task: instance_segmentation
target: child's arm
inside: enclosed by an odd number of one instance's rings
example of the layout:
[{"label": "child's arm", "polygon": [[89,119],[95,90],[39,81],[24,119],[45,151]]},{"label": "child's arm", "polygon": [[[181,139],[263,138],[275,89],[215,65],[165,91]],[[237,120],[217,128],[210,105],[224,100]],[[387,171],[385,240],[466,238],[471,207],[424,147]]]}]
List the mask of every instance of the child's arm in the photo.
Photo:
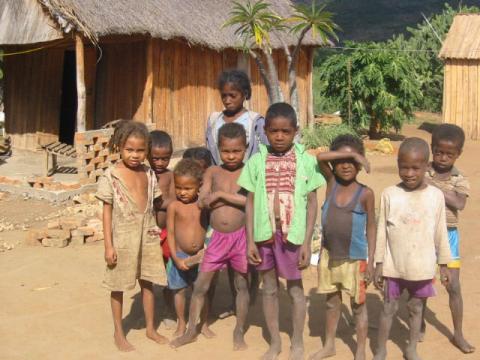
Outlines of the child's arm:
[{"label": "child's arm", "polygon": [[215,202],[219,201],[220,200],[231,205],[241,207],[245,207],[246,203],[246,197],[237,193],[235,194],[229,193],[222,191],[216,191],[218,192],[211,193],[209,197],[208,196],[209,207],[215,207]]},{"label": "child's arm", "polygon": [[366,234],[368,245],[368,265],[366,279],[365,279],[368,285],[373,281],[374,275],[374,260],[376,241],[376,234],[375,211],[375,203],[374,192],[370,188],[366,188],[365,201],[365,208],[367,215]]},{"label": "child's arm", "polygon": [[299,261],[298,266],[299,269],[303,269],[307,267],[310,263],[311,255],[311,244],[315,222],[316,220],[318,207],[317,196],[317,191],[315,190],[309,193],[307,197],[307,212],[305,237],[304,242],[301,248]]},{"label": "child's arm", "polygon": [[255,243],[253,234],[254,218],[254,209],[253,205],[254,203],[254,192],[249,192],[246,199],[246,224],[247,246],[248,244],[247,251],[248,259],[251,264],[256,265],[261,264],[261,259],[259,254],[258,249]]},{"label": "child's arm", "polygon": [[451,254],[447,231],[446,218],[445,207],[442,202],[438,207],[435,233],[434,235],[435,249],[437,256],[437,263],[440,267],[440,271],[441,283],[446,287],[450,281],[450,273],[446,265],[451,261]]},{"label": "child's arm", "polygon": [[113,245],[112,236],[112,210],[113,208],[111,204],[104,202],[103,205],[103,224],[104,238],[105,254],[104,256],[105,260],[109,266],[115,265],[117,260],[117,255]]},{"label": "child's arm", "polygon": [[388,197],[383,192],[381,199],[380,207],[380,211],[377,228],[375,244],[375,248],[374,259],[375,263],[374,284],[378,289],[383,289],[383,264],[385,255],[387,239],[387,230],[386,226],[387,226]]},{"label": "child's arm", "polygon": [[458,210],[462,210],[465,208],[467,197],[465,194],[458,193],[454,191],[448,191],[444,190],[443,192],[445,199],[445,204],[449,207]]},{"label": "child's arm", "polygon": [[198,204],[200,208],[208,208],[210,204],[209,200],[209,196],[211,192],[213,179],[212,173],[213,169],[213,167],[209,167],[205,172],[199,194]]},{"label": "child's arm", "polygon": [[171,256],[177,267],[181,270],[189,270],[188,266],[185,265],[184,260],[178,258],[177,255],[175,237],[175,210],[176,212],[175,202],[172,202],[167,209],[167,240],[168,244],[171,254]]},{"label": "child's arm", "polygon": [[352,159],[364,167],[367,173],[371,172],[370,171],[370,165],[367,159],[363,156],[355,152],[348,152],[332,151],[327,152],[321,152],[317,155],[317,159],[321,173],[329,182],[333,176],[333,172],[330,162],[335,160]]}]

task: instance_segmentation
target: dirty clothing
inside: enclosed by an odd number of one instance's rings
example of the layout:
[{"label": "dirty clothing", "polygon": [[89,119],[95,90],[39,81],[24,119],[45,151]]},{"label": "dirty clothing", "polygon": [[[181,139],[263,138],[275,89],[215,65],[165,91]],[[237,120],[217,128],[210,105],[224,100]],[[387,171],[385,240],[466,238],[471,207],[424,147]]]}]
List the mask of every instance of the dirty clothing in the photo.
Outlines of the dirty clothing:
[{"label": "dirty clothing", "polygon": [[103,202],[112,205],[112,240],[117,256],[117,263],[113,266],[107,266],[103,283],[104,287],[112,291],[126,291],[134,288],[137,279],[149,281],[153,283],[162,285],[166,283],[166,275],[159,238],[159,229],[156,224],[153,200],[161,195],[154,172],[149,168],[145,168],[148,180],[148,199],[145,211],[141,213],[121,177],[117,168],[114,166],[107,169],[104,174],[99,180],[96,197]]}]

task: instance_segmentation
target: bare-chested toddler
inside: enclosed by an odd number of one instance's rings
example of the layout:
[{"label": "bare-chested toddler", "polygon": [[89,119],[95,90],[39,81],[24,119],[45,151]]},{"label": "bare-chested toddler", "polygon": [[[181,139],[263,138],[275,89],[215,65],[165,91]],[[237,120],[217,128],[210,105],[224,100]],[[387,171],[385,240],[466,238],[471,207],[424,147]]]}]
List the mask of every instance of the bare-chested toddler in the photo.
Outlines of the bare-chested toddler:
[{"label": "bare-chested toddler", "polygon": [[[167,239],[171,254],[167,267],[168,286],[174,293],[174,299],[175,309],[178,321],[174,336],[178,337],[184,334],[186,329],[185,312],[186,289],[197,279],[198,267],[203,249],[205,236],[208,225],[208,212],[198,206],[198,197],[204,171],[198,163],[190,159],[182,159],[173,170],[176,199],[169,204],[167,210]],[[202,332],[208,332],[208,325],[204,320]]]},{"label": "bare-chested toddler", "polygon": [[244,340],[245,322],[248,310],[249,296],[247,281],[247,273],[248,267],[246,251],[245,210],[246,196],[237,182],[244,164],[243,160],[247,146],[245,129],[242,125],[235,123],[227,123],[218,130],[218,144],[222,165],[209,168],[205,174],[203,183],[200,193],[199,207],[211,210],[210,223],[213,229],[213,233],[205,253],[200,269],[200,273],[194,285],[190,309],[188,330],[183,336],[176,339],[172,342],[172,346],[177,347],[194,341],[198,333],[196,329],[200,312],[204,305],[206,296],[216,272],[229,266],[234,270],[234,282],[236,290],[236,309],[237,323],[233,333],[233,344],[234,350],[245,350],[247,346]]}]

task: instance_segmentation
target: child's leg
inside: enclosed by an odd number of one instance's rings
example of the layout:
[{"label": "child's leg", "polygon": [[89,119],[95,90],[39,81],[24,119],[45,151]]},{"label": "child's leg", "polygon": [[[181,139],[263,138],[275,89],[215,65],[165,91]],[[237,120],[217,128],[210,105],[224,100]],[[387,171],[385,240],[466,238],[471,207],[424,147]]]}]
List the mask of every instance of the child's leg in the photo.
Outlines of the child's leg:
[{"label": "child's leg", "polygon": [[398,299],[387,299],[387,297],[384,301],[384,305],[380,317],[377,339],[377,348],[375,353],[374,360],[385,360],[387,355],[386,346],[387,341],[389,337],[391,327],[393,319],[393,317],[396,313],[398,309]]},{"label": "child's leg", "polygon": [[269,350],[263,355],[262,360],[275,360],[281,351],[281,340],[279,332],[279,311],[278,288],[278,280],[276,274],[276,270],[273,268],[269,270],[262,271],[263,283],[263,292],[262,296],[263,300],[263,310],[268,330],[271,338]]},{"label": "child's leg", "polygon": [[426,329],[425,315],[427,304],[427,298],[424,298],[423,301],[422,315],[421,326],[418,342],[423,342],[425,337]]},{"label": "child's leg", "polygon": [[245,325],[246,319],[248,313],[249,299],[249,292],[248,285],[247,274],[242,274],[235,271],[234,276],[236,292],[236,326],[234,330],[233,336],[234,350],[245,350],[247,346],[244,340]]},{"label": "child's leg", "polygon": [[175,310],[177,317],[177,329],[174,334],[174,337],[182,336],[186,332],[185,310],[186,292],[186,288],[178,289],[174,290],[174,302]]},{"label": "child's leg", "polygon": [[407,305],[409,312],[409,324],[410,330],[409,343],[407,347],[405,352],[405,356],[407,360],[418,360],[419,358],[416,349],[420,333],[422,317],[422,312],[424,300],[420,298],[412,297],[408,301]]},{"label": "child's leg", "polygon": [[463,324],[463,300],[462,296],[459,276],[460,270],[459,268],[450,268],[451,280],[447,287],[447,289],[449,296],[449,304],[452,316],[453,323],[454,329],[454,335],[452,340],[453,344],[459,348],[462,352],[467,353],[471,353],[475,351],[475,347],[474,347],[467,342],[464,337],[462,328]]},{"label": "child's leg", "polygon": [[333,356],[336,354],[335,343],[335,338],[338,324],[341,313],[342,296],[340,290],[338,292],[327,294],[326,307],[326,325],[325,342],[322,349],[315,353],[310,357],[310,360],[317,360]]},{"label": "child's leg", "polygon": [[154,314],[155,300],[154,296],[152,283],[148,281],[142,280],[138,280],[141,288],[142,299],[145,317],[146,325],[146,333],[147,337],[155,341],[160,344],[166,344],[168,341],[168,339],[158,333],[155,328],[154,323]]},{"label": "child's leg", "polygon": [[171,342],[171,347],[178,347],[193,342],[198,334],[197,329],[197,324],[202,310],[205,304],[205,298],[211,282],[215,274],[214,272],[200,272],[194,284],[194,288],[191,299],[189,317],[189,325],[188,330],[178,334],[179,337]]},{"label": "child's leg", "polygon": [[366,357],[366,346],[368,331],[368,317],[366,303],[360,304],[355,303],[352,297],[351,305],[352,311],[354,315],[355,319],[356,326],[357,344],[357,348],[354,360],[364,360]]},{"label": "child's leg", "polygon": [[209,327],[208,318],[211,308],[212,301],[214,293],[214,292],[215,291],[210,288],[207,292],[206,296],[204,299],[204,303],[200,316],[200,326],[201,330],[200,331],[202,335],[209,339],[212,338],[216,337],[216,335]]},{"label": "child's leg", "polygon": [[123,297],[123,292],[117,291],[111,291],[111,303],[112,313],[114,324],[114,340],[116,345],[119,350],[125,352],[132,351],[135,349],[127,340],[124,333],[122,323]]},{"label": "child's leg", "polygon": [[291,341],[290,360],[304,359],[304,349],[303,334],[306,316],[306,300],[303,287],[302,278],[297,280],[287,280],[287,286],[288,292],[292,301],[292,309],[293,331]]}]

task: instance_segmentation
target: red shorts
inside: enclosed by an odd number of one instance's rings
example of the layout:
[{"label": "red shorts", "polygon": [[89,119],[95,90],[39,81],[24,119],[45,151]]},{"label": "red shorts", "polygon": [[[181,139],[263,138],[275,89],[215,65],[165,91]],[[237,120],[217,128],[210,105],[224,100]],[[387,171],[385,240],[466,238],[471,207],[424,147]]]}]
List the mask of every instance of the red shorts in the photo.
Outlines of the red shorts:
[{"label": "red shorts", "polygon": [[165,267],[167,263],[171,256],[171,253],[168,245],[167,238],[167,232],[166,228],[165,228],[161,230],[160,237],[160,243],[163,253],[163,257],[165,265]]}]

